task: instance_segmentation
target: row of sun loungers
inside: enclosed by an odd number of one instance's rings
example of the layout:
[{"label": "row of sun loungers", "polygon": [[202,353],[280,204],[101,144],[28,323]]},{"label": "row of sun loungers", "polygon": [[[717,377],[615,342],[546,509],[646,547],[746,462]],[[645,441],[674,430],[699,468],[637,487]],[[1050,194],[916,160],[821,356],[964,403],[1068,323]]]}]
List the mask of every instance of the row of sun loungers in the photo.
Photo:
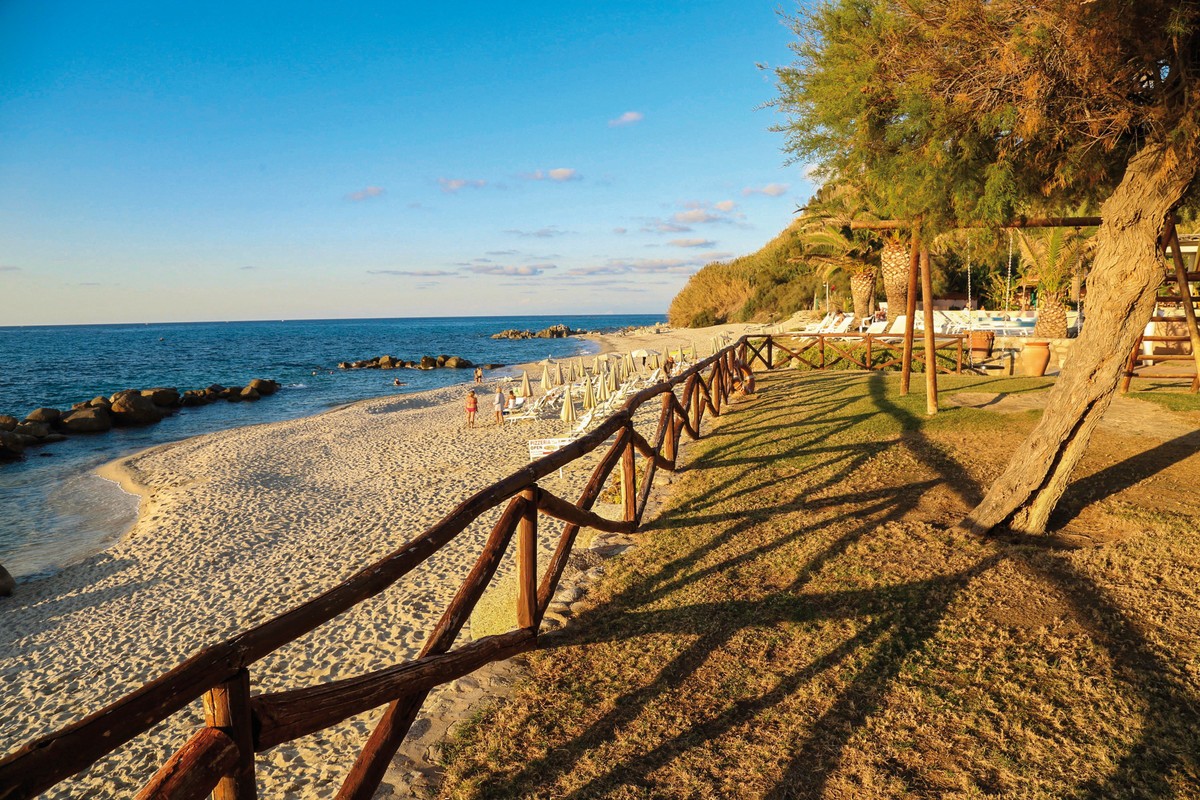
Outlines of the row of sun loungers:
[{"label": "row of sun loungers", "polygon": [[[1037,321],[1034,312],[1012,312],[1005,314],[997,312],[960,310],[956,311],[934,310],[935,333],[946,334],[963,334],[973,331],[988,331],[1000,336],[1031,336]],[[819,334],[836,335],[850,333],[850,316],[844,315],[828,315],[822,320],[799,330],[786,332],[793,335],[802,336]],[[855,333],[882,336],[904,336],[906,315],[899,315],[890,322],[863,323]],[[1077,329],[1081,321],[1077,312],[1068,312],[1068,329]],[[924,314],[919,312],[914,321],[914,330],[924,331]]]}]

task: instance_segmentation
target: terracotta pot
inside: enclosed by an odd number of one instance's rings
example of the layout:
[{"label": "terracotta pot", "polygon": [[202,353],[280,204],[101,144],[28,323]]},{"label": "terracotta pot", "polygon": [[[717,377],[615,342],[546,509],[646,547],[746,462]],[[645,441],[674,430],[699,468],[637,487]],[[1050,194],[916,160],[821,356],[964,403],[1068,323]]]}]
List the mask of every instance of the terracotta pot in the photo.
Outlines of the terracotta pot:
[{"label": "terracotta pot", "polygon": [[994,332],[988,331],[972,331],[970,334],[970,350],[974,360],[983,360],[991,357],[994,343],[995,336]]},{"label": "terracotta pot", "polygon": [[1043,377],[1050,359],[1049,341],[1033,340],[1025,343],[1021,353],[1022,372],[1026,377]]}]

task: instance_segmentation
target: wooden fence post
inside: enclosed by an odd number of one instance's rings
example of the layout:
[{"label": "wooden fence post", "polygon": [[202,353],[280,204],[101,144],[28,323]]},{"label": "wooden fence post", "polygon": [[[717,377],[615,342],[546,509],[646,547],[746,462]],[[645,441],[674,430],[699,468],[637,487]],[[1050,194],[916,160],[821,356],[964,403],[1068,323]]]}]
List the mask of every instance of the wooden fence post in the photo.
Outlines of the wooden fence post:
[{"label": "wooden fence post", "polygon": [[930,254],[927,246],[922,245],[920,254],[921,276],[921,286],[923,302],[924,339],[926,352],[926,375],[927,415],[933,415],[939,412],[935,332],[934,328],[933,297],[930,267]]},{"label": "wooden fence post", "polygon": [[671,463],[671,470],[675,471],[676,451],[676,424],[671,392],[664,392],[663,397],[663,403],[666,420],[666,433],[663,446],[663,456]]},{"label": "wooden fence post", "polygon": [[915,226],[912,235],[906,304],[906,317],[904,331],[904,342],[900,392],[902,396],[909,393],[913,353],[913,343],[915,327],[915,316],[920,250],[919,236]]},{"label": "wooden fence post", "polygon": [[214,800],[256,800],[256,786],[253,735],[248,671],[243,668],[231,679],[213,688],[202,696],[207,725],[221,730],[233,740],[238,750],[238,761],[233,771],[223,776],[213,792]]},{"label": "wooden fence post", "polygon": [[773,354],[773,336],[768,335],[766,340],[767,366],[767,370],[770,371],[773,367],[774,363]]},{"label": "wooden fence post", "polygon": [[534,628],[537,617],[537,517],[538,511],[537,496],[538,490],[536,485],[522,491],[521,495],[527,502],[517,529],[518,538],[517,547],[518,573],[517,624],[519,628]]},{"label": "wooden fence post", "polygon": [[[622,455],[621,466],[621,489],[624,511],[624,520],[629,521],[636,520],[637,510],[635,452],[631,437]],[[632,425],[630,429],[632,433]]]}]

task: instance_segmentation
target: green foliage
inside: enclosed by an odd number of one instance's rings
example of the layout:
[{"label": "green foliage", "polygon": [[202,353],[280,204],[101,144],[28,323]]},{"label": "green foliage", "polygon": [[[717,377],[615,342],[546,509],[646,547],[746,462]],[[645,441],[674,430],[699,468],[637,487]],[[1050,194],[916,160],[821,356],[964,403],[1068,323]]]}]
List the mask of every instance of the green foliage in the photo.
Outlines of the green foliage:
[{"label": "green foliage", "polygon": [[668,311],[669,324],[681,327],[701,327],[728,322],[766,321],[787,317],[796,311],[809,307],[822,279],[816,274],[805,256],[797,225],[792,224],[756,253],[726,262],[712,262],[692,276],[672,302]]},{"label": "green foliage", "polygon": [[1074,274],[1081,268],[1084,240],[1077,234],[1061,228],[1054,228],[1040,235],[1031,235],[1021,231],[1017,231],[1017,240],[1020,246],[1022,275],[1026,280],[1036,280],[1039,291],[1062,297],[1068,287]]}]

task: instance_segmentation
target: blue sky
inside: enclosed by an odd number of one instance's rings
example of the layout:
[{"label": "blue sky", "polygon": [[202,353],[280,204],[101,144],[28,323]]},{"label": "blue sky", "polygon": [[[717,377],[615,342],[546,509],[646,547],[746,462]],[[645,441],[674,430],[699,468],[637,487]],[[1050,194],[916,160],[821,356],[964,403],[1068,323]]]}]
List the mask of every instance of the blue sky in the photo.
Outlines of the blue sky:
[{"label": "blue sky", "polygon": [[544,313],[662,312],[691,272],[709,261],[753,251],[784,227],[812,191],[798,166],[785,166],[775,111],[759,108],[775,94],[771,75],[756,65],[787,63],[790,37],[773,1],[735,0],[683,2],[372,4],[246,3],[77,3],[9,0],[0,8],[0,324]]}]

